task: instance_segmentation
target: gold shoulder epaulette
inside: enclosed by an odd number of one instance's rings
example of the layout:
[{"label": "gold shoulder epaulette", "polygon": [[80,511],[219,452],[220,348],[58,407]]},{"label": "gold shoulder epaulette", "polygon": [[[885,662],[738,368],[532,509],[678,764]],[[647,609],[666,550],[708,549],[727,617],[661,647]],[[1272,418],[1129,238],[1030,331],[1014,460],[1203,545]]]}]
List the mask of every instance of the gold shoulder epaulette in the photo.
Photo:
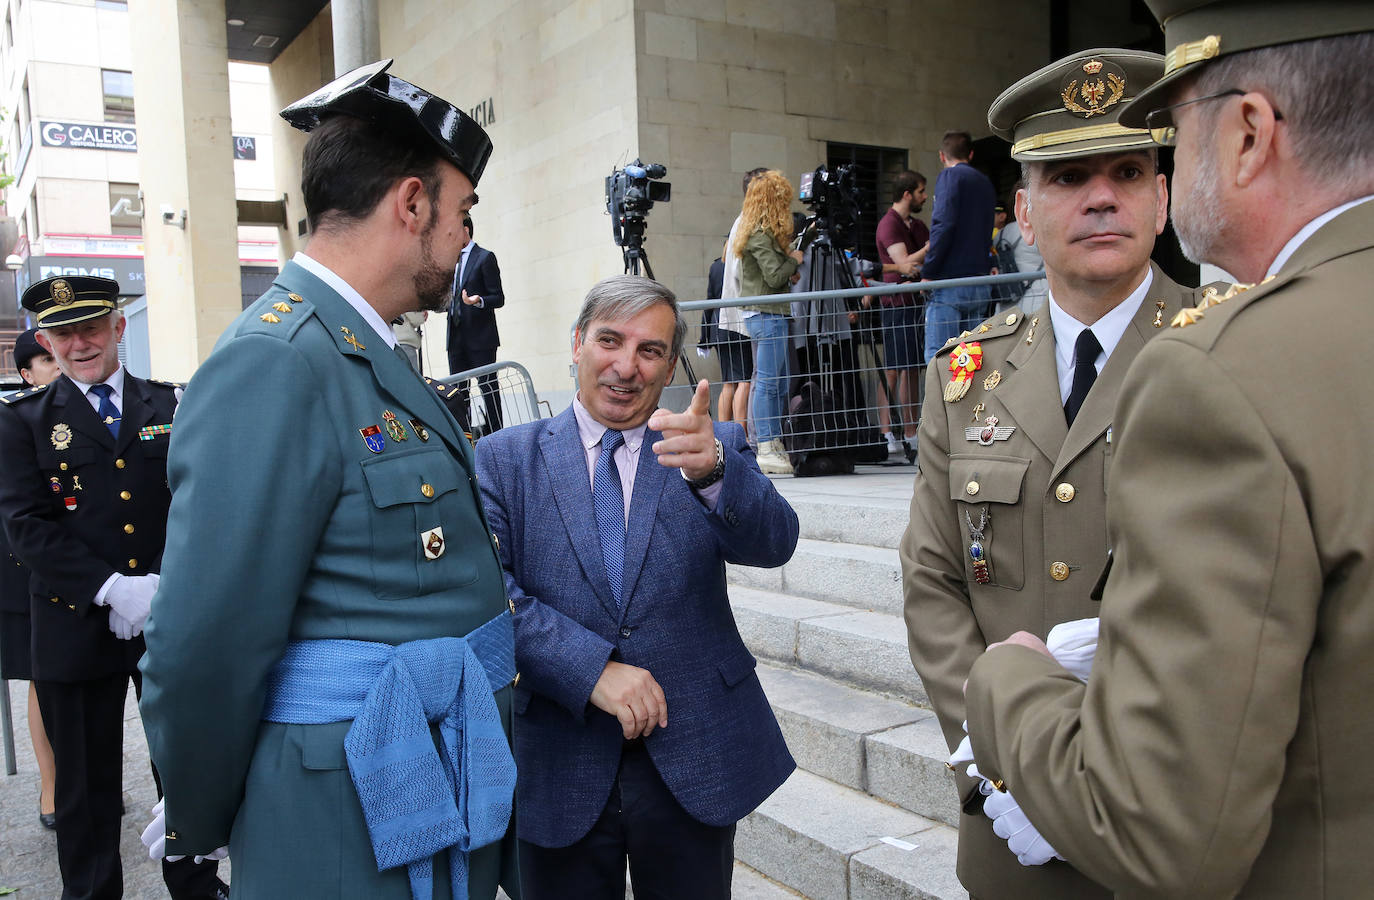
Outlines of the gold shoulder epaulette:
[{"label": "gold shoulder epaulette", "polygon": [[29,387],[2,397],[0,397],[0,402],[6,405],[41,394],[47,388],[47,384],[42,386]]},{"label": "gold shoulder epaulette", "polygon": [[1026,316],[1018,310],[1011,310],[991,317],[970,331],[965,331],[958,335],[949,339],[939,352],[943,353],[958,345],[962,341],[974,340],[981,341],[1003,337],[1015,333]]},{"label": "gold shoulder epaulette", "polygon": [[151,383],[174,388],[180,388],[184,389],[186,387],[186,383],[153,378],[147,379]]}]

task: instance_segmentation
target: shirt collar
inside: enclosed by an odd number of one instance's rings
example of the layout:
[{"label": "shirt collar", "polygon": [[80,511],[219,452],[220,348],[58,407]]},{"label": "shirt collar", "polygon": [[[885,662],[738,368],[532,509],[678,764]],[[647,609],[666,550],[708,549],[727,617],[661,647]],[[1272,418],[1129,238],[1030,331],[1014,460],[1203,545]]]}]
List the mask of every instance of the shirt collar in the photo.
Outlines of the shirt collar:
[{"label": "shirt collar", "polygon": [[[599,444],[608,428],[593,418],[580,401],[579,397],[575,396],[572,403],[575,418],[578,426],[579,436],[585,450],[590,451]],[[635,428],[622,431],[627,449],[633,454],[638,452],[646,431],[647,423],[643,423]]]},{"label": "shirt collar", "polygon": [[1356,206],[1374,199],[1374,195],[1366,195],[1338,206],[1314,218],[1294,235],[1281,250],[1267,270],[1266,277],[1272,276],[1278,273],[1299,247],[1319,229],[1340,214]]},{"label": "shirt collar", "polygon": [[[113,397],[122,399],[124,380],[124,368],[121,364],[116,368],[115,372],[102,382],[112,387]],[[88,394],[93,384],[79,381],[74,378],[70,379],[81,391],[83,395]]]},{"label": "shirt collar", "polygon": [[1050,313],[1056,344],[1056,357],[1061,372],[1067,367],[1072,368],[1074,347],[1080,333],[1090,327],[1102,348],[1102,358],[1105,364],[1138,310],[1152,284],[1153,276],[1152,268],[1147,267],[1146,274],[1140,285],[1126,298],[1090,326],[1080,322],[1060,307],[1050,291],[1049,296]]},{"label": "shirt collar", "polygon": [[390,348],[395,349],[396,339],[390,327],[371,304],[362,295],[328,267],[308,256],[304,252],[298,251],[293,255],[292,262],[304,268],[322,281],[342,297],[364,320]]}]

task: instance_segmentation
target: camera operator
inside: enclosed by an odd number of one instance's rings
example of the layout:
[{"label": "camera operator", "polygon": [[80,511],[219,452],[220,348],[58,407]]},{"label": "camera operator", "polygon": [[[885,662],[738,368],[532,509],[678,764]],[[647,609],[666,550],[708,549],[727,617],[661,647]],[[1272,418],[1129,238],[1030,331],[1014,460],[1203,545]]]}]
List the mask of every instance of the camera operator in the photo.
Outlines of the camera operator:
[{"label": "camera operator", "polygon": [[[908,457],[917,435],[917,412],[915,400],[920,386],[914,374],[922,361],[919,331],[920,313],[920,294],[886,294],[880,298],[888,408],[896,399],[903,439],[900,445],[891,430],[883,432],[890,458],[905,453]],[[922,209],[927,197],[925,175],[906,169],[893,182],[893,204],[877,225],[876,238],[879,259],[883,264],[883,281],[890,283],[915,280],[929,248],[929,228],[915,215]]]}]

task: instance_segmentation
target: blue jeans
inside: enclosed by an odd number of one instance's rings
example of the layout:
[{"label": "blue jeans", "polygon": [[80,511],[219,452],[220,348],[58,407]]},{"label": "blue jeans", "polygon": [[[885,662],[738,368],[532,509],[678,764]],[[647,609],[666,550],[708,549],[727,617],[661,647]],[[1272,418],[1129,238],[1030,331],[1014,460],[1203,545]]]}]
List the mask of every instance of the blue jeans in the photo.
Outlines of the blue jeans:
[{"label": "blue jeans", "polygon": [[991,297],[987,287],[957,287],[933,290],[926,306],[924,358],[927,364],[942,349],[949,339],[975,327],[982,319]]},{"label": "blue jeans", "polygon": [[788,357],[789,319],[784,315],[761,312],[744,320],[754,345],[755,361],[755,386],[750,396],[750,411],[754,424],[754,432],[759,443],[782,438],[782,418],[786,411],[789,375],[788,370]]}]

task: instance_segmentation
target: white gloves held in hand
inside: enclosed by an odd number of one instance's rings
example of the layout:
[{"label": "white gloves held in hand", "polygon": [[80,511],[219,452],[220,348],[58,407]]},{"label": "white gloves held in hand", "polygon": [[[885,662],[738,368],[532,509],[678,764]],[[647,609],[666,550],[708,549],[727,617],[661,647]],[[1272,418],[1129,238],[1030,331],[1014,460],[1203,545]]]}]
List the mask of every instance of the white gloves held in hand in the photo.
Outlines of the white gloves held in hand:
[{"label": "white gloves held in hand", "polygon": [[[166,856],[165,851],[166,820],[165,815],[165,798],[159,800],[151,810],[154,817],[141,836],[141,841],[148,850],[150,859],[158,861],[176,862],[186,857],[180,855]],[[221,847],[209,854],[194,856],[194,862],[200,863],[206,860],[220,861],[228,856],[228,847]]]},{"label": "white gloves held in hand", "polygon": [[138,576],[117,575],[105,597],[105,602],[109,609],[109,628],[121,640],[130,640],[142,632],[150,611],[151,600],[156,592],[160,577],[157,573]]}]

